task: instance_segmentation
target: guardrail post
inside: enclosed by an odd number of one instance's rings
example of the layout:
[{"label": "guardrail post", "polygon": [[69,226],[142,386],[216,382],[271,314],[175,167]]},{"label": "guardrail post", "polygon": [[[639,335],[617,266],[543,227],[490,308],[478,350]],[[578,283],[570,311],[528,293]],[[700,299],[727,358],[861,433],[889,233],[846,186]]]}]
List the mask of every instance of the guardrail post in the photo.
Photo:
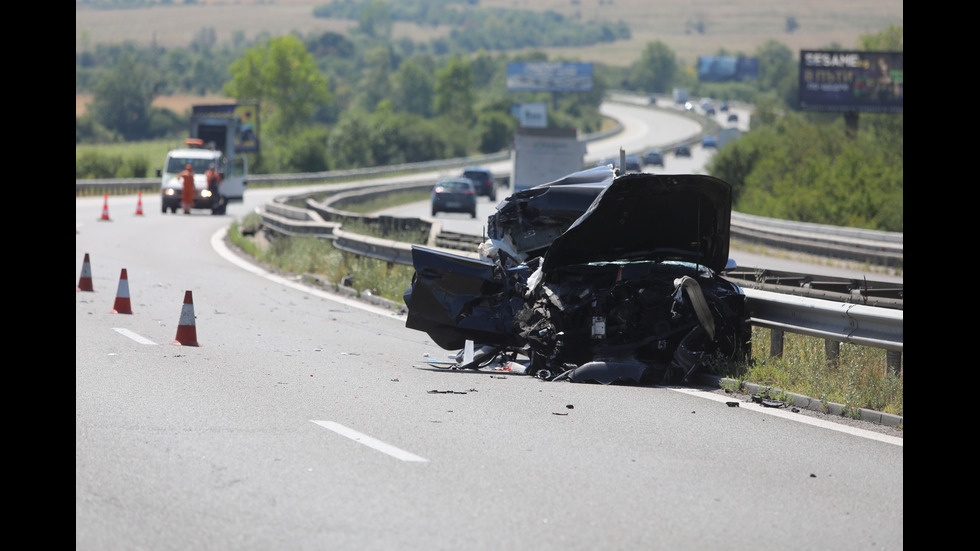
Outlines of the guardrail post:
[{"label": "guardrail post", "polygon": [[840,341],[828,339],[825,342],[825,353],[827,365],[834,368],[839,367]]},{"label": "guardrail post", "polygon": [[886,350],[886,364],[889,376],[897,376],[901,374],[902,354],[900,351]]},{"label": "guardrail post", "polygon": [[781,357],[783,353],[784,331],[779,329],[772,329],[770,337],[770,357]]}]

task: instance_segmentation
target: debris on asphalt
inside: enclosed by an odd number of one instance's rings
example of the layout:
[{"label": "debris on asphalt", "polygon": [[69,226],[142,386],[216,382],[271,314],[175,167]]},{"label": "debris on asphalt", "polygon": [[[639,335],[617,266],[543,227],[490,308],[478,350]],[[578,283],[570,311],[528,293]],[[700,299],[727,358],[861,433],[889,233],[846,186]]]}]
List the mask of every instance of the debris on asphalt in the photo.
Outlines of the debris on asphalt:
[{"label": "debris on asphalt", "polygon": [[777,400],[769,399],[762,396],[763,395],[755,394],[752,397],[752,401],[761,405],[765,407],[778,408],[787,407],[785,406],[789,405],[784,402]]}]

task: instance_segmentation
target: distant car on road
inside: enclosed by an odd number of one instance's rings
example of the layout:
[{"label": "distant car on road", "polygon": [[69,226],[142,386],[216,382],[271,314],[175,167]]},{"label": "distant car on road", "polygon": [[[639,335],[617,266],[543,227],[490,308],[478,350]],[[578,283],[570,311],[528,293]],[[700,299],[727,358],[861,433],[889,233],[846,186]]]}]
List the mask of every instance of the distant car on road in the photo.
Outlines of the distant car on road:
[{"label": "distant car on road", "polygon": [[702,147],[707,148],[717,148],[717,138],[713,135],[707,135],[702,138]]},{"label": "distant car on road", "polygon": [[431,212],[433,216],[440,212],[458,212],[469,213],[472,218],[476,218],[477,204],[477,198],[472,180],[462,177],[439,180],[432,189],[431,198]]},{"label": "distant car on road", "polygon": [[735,113],[730,113],[727,118],[727,121],[737,123],[739,119],[737,114]]},{"label": "distant car on road", "polygon": [[664,167],[664,159],[663,152],[659,149],[650,149],[645,152],[642,157],[643,164],[648,165],[658,166],[662,168]]},{"label": "distant car on road", "polygon": [[[642,171],[642,162],[640,157],[635,154],[627,154],[625,161],[625,171],[619,171],[622,172],[638,172]],[[599,160],[595,163],[594,167],[611,166],[619,170],[620,160],[618,157],[607,157]]]},{"label": "distant car on road", "polygon": [[705,115],[708,116],[712,116],[716,115],[716,112],[714,107],[708,106],[710,107],[705,108]]},{"label": "distant car on road", "polygon": [[475,192],[477,196],[486,196],[492,201],[496,201],[496,186],[491,171],[488,169],[480,167],[465,167],[462,176],[473,181]]},{"label": "distant car on road", "polygon": [[634,154],[626,154],[625,157],[625,172],[642,172],[642,163],[641,159],[638,155]]},{"label": "distant car on road", "polygon": [[688,145],[679,145],[675,150],[675,157],[691,157],[691,151]]}]

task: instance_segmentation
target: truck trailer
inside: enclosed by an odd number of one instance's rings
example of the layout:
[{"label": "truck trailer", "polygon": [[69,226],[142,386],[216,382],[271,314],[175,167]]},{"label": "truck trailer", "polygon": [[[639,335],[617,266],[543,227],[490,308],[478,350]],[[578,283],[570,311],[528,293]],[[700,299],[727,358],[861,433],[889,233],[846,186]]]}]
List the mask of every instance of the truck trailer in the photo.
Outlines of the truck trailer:
[{"label": "truck trailer", "polygon": [[586,143],[578,140],[576,128],[530,128],[520,127],[515,134],[514,143],[511,153],[512,167],[511,181],[514,193],[539,185],[557,180],[568,174],[582,170],[584,166],[584,157],[586,153]]}]

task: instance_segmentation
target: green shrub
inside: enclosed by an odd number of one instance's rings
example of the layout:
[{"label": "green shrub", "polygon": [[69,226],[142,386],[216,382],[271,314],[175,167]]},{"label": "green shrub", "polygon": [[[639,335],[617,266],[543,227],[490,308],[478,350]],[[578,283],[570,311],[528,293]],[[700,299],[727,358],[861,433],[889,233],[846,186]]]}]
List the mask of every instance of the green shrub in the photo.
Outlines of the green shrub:
[{"label": "green shrub", "polygon": [[119,173],[124,165],[124,157],[121,155],[109,155],[94,151],[83,151],[76,156],[76,179],[88,179],[117,178]]}]

